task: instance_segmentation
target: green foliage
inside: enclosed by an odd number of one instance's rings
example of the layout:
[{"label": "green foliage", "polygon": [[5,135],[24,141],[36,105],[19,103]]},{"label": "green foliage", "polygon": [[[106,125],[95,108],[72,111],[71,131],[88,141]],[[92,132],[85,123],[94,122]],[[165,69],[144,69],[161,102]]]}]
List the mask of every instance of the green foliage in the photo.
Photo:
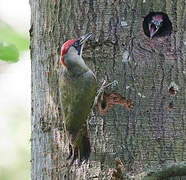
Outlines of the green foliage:
[{"label": "green foliage", "polygon": [[14,29],[4,22],[0,21],[0,58],[1,60],[15,62],[19,60],[19,51],[21,51],[28,50],[29,46],[29,38],[16,32]]},{"label": "green foliage", "polygon": [[15,45],[11,44],[9,45],[5,45],[5,43],[0,42],[0,59],[7,61],[10,61],[15,62],[19,60],[19,52]]}]

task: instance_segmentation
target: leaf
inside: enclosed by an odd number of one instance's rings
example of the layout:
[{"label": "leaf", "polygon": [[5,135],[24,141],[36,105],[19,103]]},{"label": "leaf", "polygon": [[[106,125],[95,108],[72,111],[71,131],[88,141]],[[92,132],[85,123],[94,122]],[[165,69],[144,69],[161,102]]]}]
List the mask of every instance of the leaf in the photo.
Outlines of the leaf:
[{"label": "leaf", "polygon": [[6,61],[17,62],[19,59],[19,52],[15,45],[11,44],[7,45],[4,43],[0,42],[0,59]]},{"label": "leaf", "polygon": [[20,34],[17,32],[10,26],[9,25],[2,21],[0,21],[0,41],[6,42],[8,44],[14,44],[17,48],[19,51],[28,50],[29,46],[29,40],[28,36],[24,35],[26,36]]}]

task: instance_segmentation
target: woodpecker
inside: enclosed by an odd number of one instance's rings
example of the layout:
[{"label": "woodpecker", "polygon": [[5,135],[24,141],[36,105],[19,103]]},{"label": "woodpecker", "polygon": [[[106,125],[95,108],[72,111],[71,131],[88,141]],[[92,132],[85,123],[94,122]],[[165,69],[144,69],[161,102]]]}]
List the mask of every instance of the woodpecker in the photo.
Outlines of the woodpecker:
[{"label": "woodpecker", "polygon": [[86,41],[93,34],[89,33],[79,38],[70,40],[69,40],[62,45],[61,52],[61,57],[62,69],[60,79],[60,100],[62,108],[62,113],[64,121],[65,131],[67,137],[69,141],[69,157],[67,158],[71,165],[77,158],[81,161],[85,158],[87,160],[90,154],[90,142],[87,131],[87,125],[86,121],[93,105],[96,94],[97,84],[96,78],[94,74],[88,67],[85,63],[82,57],[82,53],[83,47]]},{"label": "woodpecker", "polygon": [[151,12],[146,16],[144,17],[143,24],[143,30],[146,36],[147,36],[151,39],[155,37],[159,37],[170,36],[170,35],[172,31],[172,24],[167,14],[162,12]]}]

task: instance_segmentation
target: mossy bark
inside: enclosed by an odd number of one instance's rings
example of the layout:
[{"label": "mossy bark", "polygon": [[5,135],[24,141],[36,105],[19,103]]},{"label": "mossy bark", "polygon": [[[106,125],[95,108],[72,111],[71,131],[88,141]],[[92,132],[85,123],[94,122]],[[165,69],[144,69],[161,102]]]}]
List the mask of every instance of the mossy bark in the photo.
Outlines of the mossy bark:
[{"label": "mossy bark", "polygon": [[[32,76],[32,135],[31,139],[32,147],[32,180],[41,179],[49,180],[56,179],[110,179],[109,169],[114,167],[116,157],[119,157],[123,163],[125,168],[128,173],[136,174],[155,165],[164,163],[168,161],[177,162],[186,160],[186,67],[184,39],[185,38],[184,23],[186,9],[184,0],[151,1],[135,0],[130,1],[126,0],[42,0],[30,0],[31,10],[31,27],[30,31],[31,41]],[[90,41],[86,43],[84,51],[84,58],[86,62],[96,75],[98,80],[98,87],[106,76],[109,82],[117,80],[119,84],[114,89],[108,88],[107,93],[117,93],[126,98],[131,100],[134,105],[133,110],[128,110],[118,104],[113,106],[107,114],[101,115],[93,108],[94,116],[91,114],[87,122],[89,134],[91,142],[91,149],[92,153],[88,162],[84,162],[80,167],[75,164],[71,167],[66,167],[67,146],[64,134],[63,121],[59,99],[59,82],[60,68],[57,63],[59,59],[61,46],[66,40],[78,37],[88,32],[92,32],[94,35]],[[173,24],[173,31],[171,37],[165,42],[158,44],[155,41],[151,42],[141,34],[141,27],[142,17],[152,10],[167,12]],[[170,90],[172,86],[175,88],[176,94],[172,94]]]}]

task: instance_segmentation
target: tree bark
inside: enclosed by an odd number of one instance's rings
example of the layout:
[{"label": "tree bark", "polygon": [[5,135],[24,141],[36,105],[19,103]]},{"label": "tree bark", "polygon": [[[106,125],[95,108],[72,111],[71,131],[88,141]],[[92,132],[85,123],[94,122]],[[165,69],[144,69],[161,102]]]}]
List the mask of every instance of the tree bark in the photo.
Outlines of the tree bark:
[{"label": "tree bark", "polygon": [[185,176],[186,168],[186,162],[182,161],[183,162],[175,163],[171,163],[167,164],[159,165],[158,166],[151,169],[145,172],[139,174],[134,177],[136,178],[131,177],[131,179],[129,176],[129,179],[142,180],[157,180],[166,179],[168,177],[181,176]]},{"label": "tree bark", "polygon": [[[32,114],[31,161],[32,165],[31,174],[32,180],[40,179],[49,180],[57,179],[61,180],[66,179],[97,179],[104,180],[113,179],[109,169],[115,167],[115,158],[119,158],[122,162],[126,173],[136,175],[156,165],[168,162],[175,162],[186,161],[186,67],[184,38],[186,34],[184,20],[186,16],[185,0],[154,1],[132,0],[54,0],[31,0],[31,24],[30,35],[31,39],[32,99]],[[57,63],[59,59],[61,46],[66,40],[79,37],[89,32],[93,33],[92,39],[86,43],[83,54],[87,64],[96,74],[99,87],[106,76],[109,82],[117,80],[119,86],[106,89],[107,94],[118,94],[125,99],[130,99],[134,107],[127,109],[116,102],[108,112],[102,115],[94,108],[87,122],[91,145],[91,154],[88,162],[84,162],[79,167],[76,161],[71,168],[66,165],[67,151],[68,147],[65,140],[63,120],[59,98],[58,80],[61,69]],[[173,25],[173,31],[170,38],[165,42],[158,44],[154,41],[150,42],[141,32],[141,23],[143,18],[150,10],[163,11],[167,13]]]}]

